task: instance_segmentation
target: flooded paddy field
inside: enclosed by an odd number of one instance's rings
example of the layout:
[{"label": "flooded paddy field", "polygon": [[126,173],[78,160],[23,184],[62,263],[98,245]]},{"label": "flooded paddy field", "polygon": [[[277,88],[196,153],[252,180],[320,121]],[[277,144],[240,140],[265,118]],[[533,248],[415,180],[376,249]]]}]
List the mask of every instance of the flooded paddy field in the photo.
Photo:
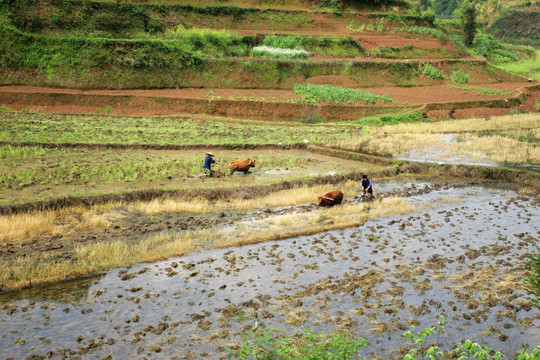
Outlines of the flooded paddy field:
[{"label": "flooded paddy field", "polygon": [[[211,249],[160,262],[115,270],[104,276],[0,295],[0,346],[3,358],[127,358],[170,359],[227,358],[227,347],[234,348],[256,321],[267,328],[281,330],[290,335],[308,327],[320,332],[345,331],[367,339],[371,343],[361,354],[368,358],[399,358],[401,349],[406,347],[406,340],[400,335],[414,325],[419,330],[437,324],[439,314],[447,317],[446,331],[432,338],[446,347],[468,338],[502,351],[511,358],[523,345],[535,346],[540,344],[540,311],[530,305],[528,296],[521,287],[525,254],[534,251],[540,232],[540,203],[537,196],[517,193],[514,189],[461,181],[404,178],[377,184],[375,191],[380,197],[401,196],[417,208],[416,212],[370,220],[362,226],[281,240],[224,249]],[[322,211],[310,205],[270,209],[275,213]],[[252,219],[264,218],[267,211],[261,210],[249,214]]]}]

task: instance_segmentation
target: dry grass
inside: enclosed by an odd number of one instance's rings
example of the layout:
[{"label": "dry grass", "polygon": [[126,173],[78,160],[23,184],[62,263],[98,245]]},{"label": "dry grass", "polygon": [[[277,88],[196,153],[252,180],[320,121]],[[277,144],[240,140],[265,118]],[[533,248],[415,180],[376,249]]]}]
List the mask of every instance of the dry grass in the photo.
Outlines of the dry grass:
[{"label": "dry grass", "polygon": [[210,201],[200,198],[193,199],[189,201],[184,200],[166,199],[158,199],[148,202],[139,202],[129,205],[125,205],[130,210],[134,210],[149,214],[172,213],[194,213],[199,214],[229,210],[245,211],[255,209],[274,207],[291,206],[306,203],[315,202],[318,194],[322,195],[331,190],[338,188],[342,190],[346,196],[355,194],[358,188],[358,182],[349,181],[339,184],[331,184],[308,187],[300,187],[271,193],[265,196],[251,199],[226,199],[215,201]]},{"label": "dry grass", "polygon": [[471,132],[486,131],[501,131],[521,129],[530,129],[540,127],[540,114],[536,113],[527,113],[529,114],[509,115],[505,116],[493,117],[487,120],[483,118],[435,122],[431,123],[399,124],[395,125],[385,126],[380,130],[390,134],[419,133],[448,133],[463,132],[467,131]]},{"label": "dry grass", "polygon": [[198,248],[219,248],[312,234],[324,231],[362,225],[368,219],[410,212],[418,209],[399,198],[390,198],[368,204],[346,205],[306,213],[272,217],[249,224],[238,224],[232,228],[228,227],[177,233],[161,233],[134,243],[119,241],[103,242],[78,246],[74,257],[67,259],[63,257],[55,258],[54,252],[21,258],[11,261],[0,262],[0,288],[15,288],[34,283],[52,282],[61,279],[72,278],[86,274],[101,273],[116,267],[133,265],[145,262],[151,262],[181,255]]},{"label": "dry grass", "polygon": [[341,143],[338,146],[344,149],[386,156],[408,156],[413,151],[423,154],[428,158],[433,157],[431,160],[443,161],[448,160],[468,162],[483,162],[487,160],[499,163],[540,163],[540,148],[537,143],[520,141],[504,136],[491,135],[487,136],[482,136],[469,133],[459,134],[454,136],[434,133],[419,132],[417,133],[400,133],[388,134],[380,133],[355,140]]},{"label": "dry grass", "polygon": [[57,216],[51,212],[45,213],[4,216],[0,217],[0,242],[18,241],[25,238],[38,236],[44,234],[54,234],[61,231],[61,227],[58,227],[55,223]]},{"label": "dry grass", "polygon": [[113,213],[110,209],[117,204],[108,204],[95,207],[89,210],[83,207],[75,207],[53,211],[38,212],[34,213],[0,216],[0,243],[13,242],[24,242],[40,236],[51,235],[65,235],[75,230],[105,229],[109,227],[111,219],[121,217],[121,215]]},{"label": "dry grass", "polygon": [[118,241],[84,245],[77,248],[75,257],[70,259],[56,258],[54,253],[48,253],[36,255],[29,257],[21,257],[11,262],[0,262],[0,288],[15,288],[28,285],[30,283],[44,283],[57,281],[61,279],[72,278],[88,274],[104,272],[114,267],[128,266],[144,262],[158,261],[169,257],[182,255],[191,250],[193,245],[190,240],[180,239],[175,239],[169,234],[160,234],[137,243],[133,244]]}]

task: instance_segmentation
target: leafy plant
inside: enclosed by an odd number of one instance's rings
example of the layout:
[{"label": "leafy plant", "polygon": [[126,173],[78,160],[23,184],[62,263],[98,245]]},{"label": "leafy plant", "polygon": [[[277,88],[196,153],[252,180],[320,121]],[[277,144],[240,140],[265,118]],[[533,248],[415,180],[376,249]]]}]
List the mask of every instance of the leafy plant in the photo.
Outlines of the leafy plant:
[{"label": "leafy plant", "polygon": [[[527,291],[536,297],[536,306],[540,308],[540,247],[537,246],[538,254],[528,254],[527,256],[530,261],[525,262],[525,268],[532,273],[530,276],[524,278],[523,281],[525,282]],[[537,105],[540,103],[538,100]]]},{"label": "leafy plant", "polygon": [[428,63],[423,66],[422,75],[423,73],[423,75],[432,79],[442,79],[446,78],[445,74],[440,70],[429,63]]},{"label": "leafy plant", "polygon": [[292,90],[297,94],[302,95],[305,102],[312,103],[323,102],[340,104],[346,102],[353,105],[356,102],[361,102],[367,104],[373,103],[377,101],[384,102],[392,102],[392,99],[387,95],[381,96],[359,90],[347,88],[328,85],[320,85],[304,83],[305,84],[296,84]]},{"label": "leafy plant", "polygon": [[451,81],[455,83],[469,83],[470,81],[470,74],[462,70],[457,70],[459,71],[453,71],[450,77]]},{"label": "leafy plant", "polygon": [[308,360],[331,359],[339,360],[358,359],[362,358],[357,354],[359,349],[367,346],[367,342],[363,339],[354,339],[347,335],[339,333],[333,333],[327,335],[313,332],[309,329],[305,329],[304,333],[295,338],[285,336],[269,331],[262,331],[257,323],[249,335],[244,336],[240,349],[232,351],[231,349],[227,359],[239,359],[243,360],[252,359],[273,359],[288,360],[299,359]]}]

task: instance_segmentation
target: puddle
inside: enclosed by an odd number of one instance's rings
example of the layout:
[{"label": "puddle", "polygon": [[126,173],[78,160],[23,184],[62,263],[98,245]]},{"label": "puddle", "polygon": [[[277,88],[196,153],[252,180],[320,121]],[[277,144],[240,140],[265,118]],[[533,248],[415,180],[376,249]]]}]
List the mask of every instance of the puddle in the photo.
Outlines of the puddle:
[{"label": "puddle", "polygon": [[241,342],[242,333],[253,326],[256,317],[269,328],[284,329],[289,335],[306,326],[322,332],[344,329],[367,338],[372,345],[361,353],[368,358],[399,358],[397,350],[406,341],[400,335],[413,324],[419,329],[437,324],[439,314],[445,314],[448,320],[447,329],[438,339],[443,345],[469,338],[502,351],[510,357],[525,343],[534,346],[540,344],[540,310],[528,306],[528,297],[519,284],[525,254],[533,251],[540,231],[538,199],[521,196],[512,191],[480,186],[434,188],[432,183],[420,181],[413,183],[377,183],[376,192],[392,192],[407,187],[410,201],[419,204],[437,204],[435,208],[416,213],[370,221],[360,227],[240,247],[207,251],[165,261],[116,270],[100,278],[87,279],[0,296],[0,345],[3,357],[24,358],[33,354],[102,359],[110,354],[114,358],[226,358],[227,354],[221,347]]}]

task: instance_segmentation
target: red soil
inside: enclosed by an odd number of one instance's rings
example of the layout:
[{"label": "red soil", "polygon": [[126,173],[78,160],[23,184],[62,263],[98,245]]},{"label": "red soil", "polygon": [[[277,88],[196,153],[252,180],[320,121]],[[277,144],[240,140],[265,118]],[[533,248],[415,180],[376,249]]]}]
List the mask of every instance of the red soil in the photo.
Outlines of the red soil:
[{"label": "red soil", "polygon": [[[378,104],[365,106],[331,105],[311,105],[286,103],[287,99],[301,98],[292,91],[284,90],[228,89],[132,90],[96,90],[84,91],[80,90],[27,87],[0,87],[0,104],[16,110],[26,109],[65,113],[80,113],[105,112],[108,107],[114,113],[134,115],[154,115],[202,113],[215,115],[259,119],[288,120],[301,118],[310,114],[323,117],[333,121],[355,119],[375,113],[383,108],[387,109],[418,108],[428,104],[429,113],[435,116],[447,116],[450,109],[472,108],[468,110],[457,110],[454,116],[458,117],[462,114],[472,114],[476,116],[505,114],[510,107],[517,107],[525,100],[522,110],[533,111],[540,92],[530,93],[522,87],[526,84],[522,82],[509,82],[496,84],[474,85],[478,86],[512,91],[511,95],[501,96],[492,95],[484,96],[475,91],[453,89],[447,86],[428,86],[412,88],[398,87],[386,87],[366,88],[362,90],[381,95],[388,94],[395,102],[391,104]],[[350,86],[350,80],[340,76],[318,76],[307,80],[312,83]],[[237,97],[250,99],[269,98],[271,101],[238,101]],[[208,94],[211,90],[214,94],[213,100],[208,99]],[[529,93],[529,97],[525,99],[523,93]]]}]

